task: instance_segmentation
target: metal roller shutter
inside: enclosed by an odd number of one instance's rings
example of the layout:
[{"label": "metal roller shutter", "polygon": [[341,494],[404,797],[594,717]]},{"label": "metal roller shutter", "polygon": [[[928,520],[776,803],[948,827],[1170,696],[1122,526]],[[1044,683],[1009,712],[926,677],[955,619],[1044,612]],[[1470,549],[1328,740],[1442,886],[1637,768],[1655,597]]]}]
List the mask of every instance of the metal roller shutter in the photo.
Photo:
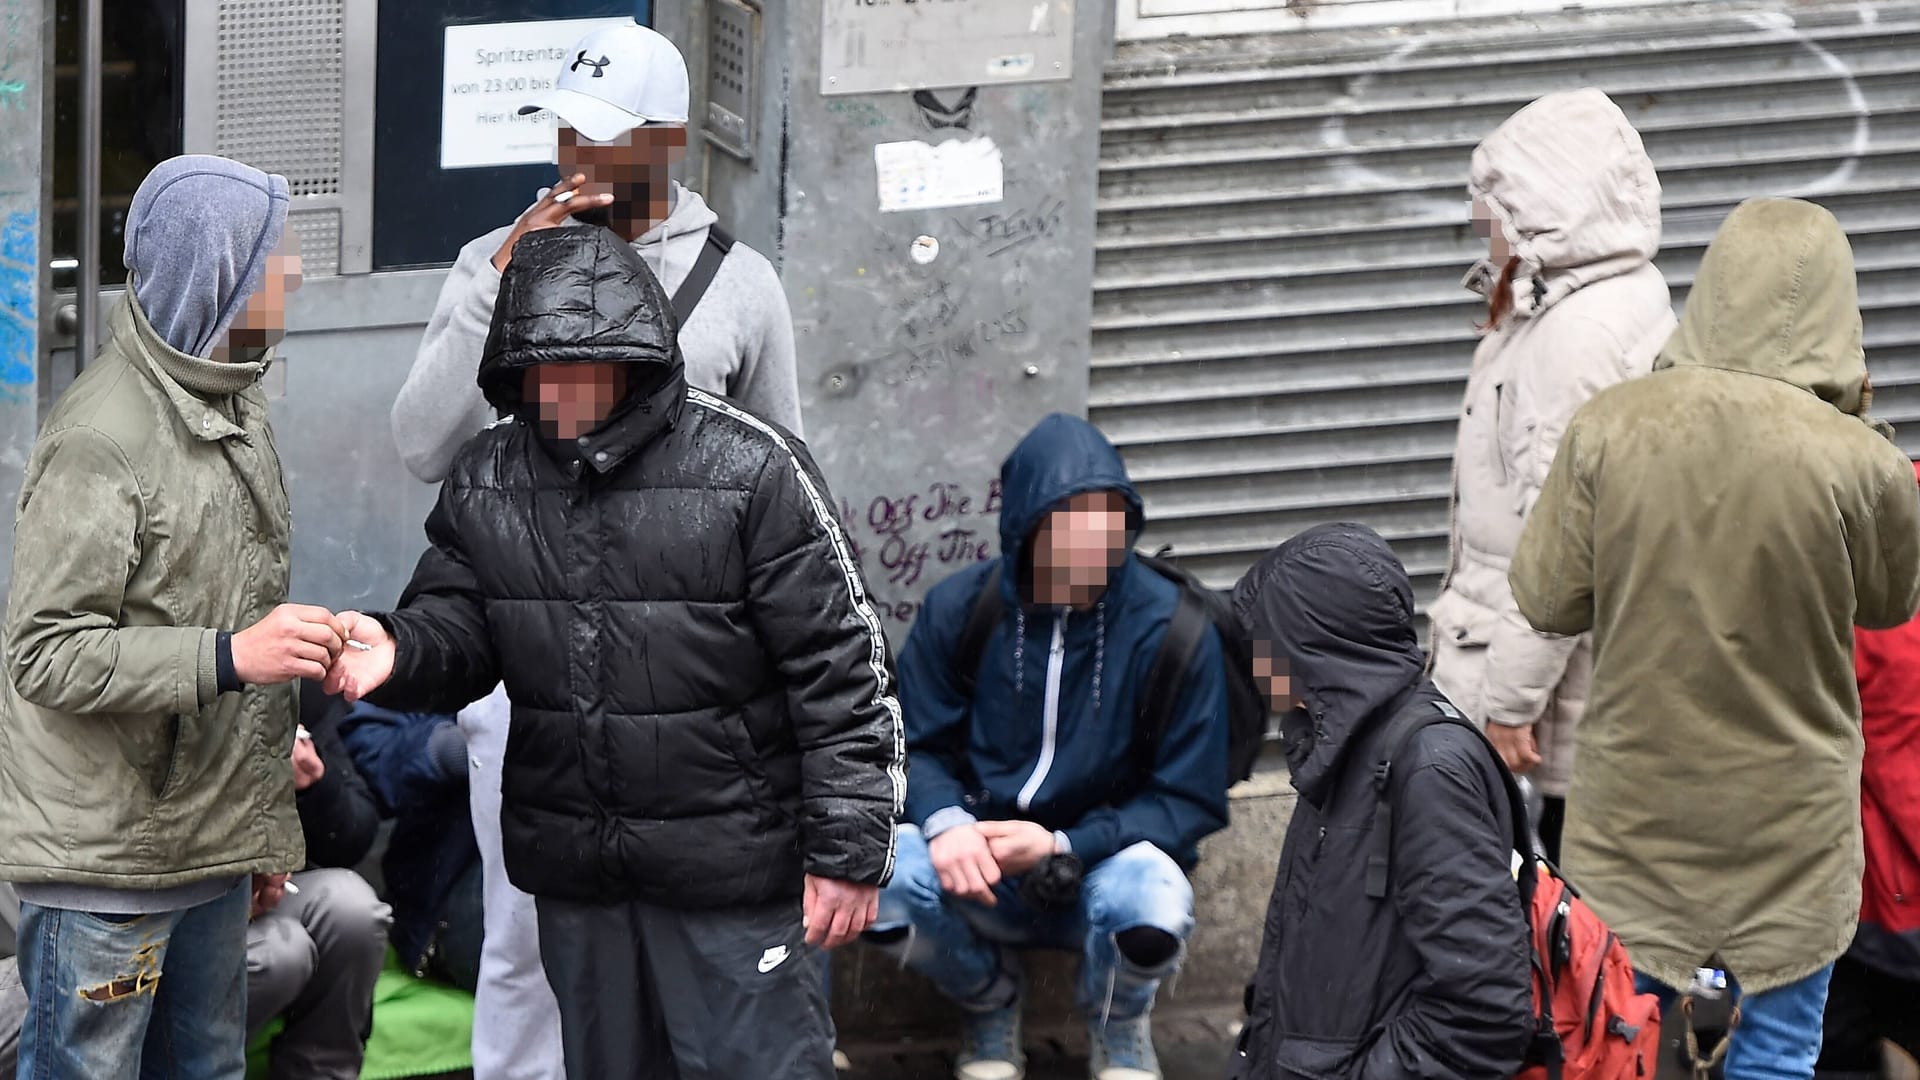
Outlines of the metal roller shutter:
[{"label": "metal roller shutter", "polygon": [[1484,248],[1467,227],[1465,177],[1472,146],[1519,106],[1548,91],[1594,84],[1615,97],[1641,131],[1664,184],[1663,269],[1679,309],[1706,243],[1731,207],[1752,194],[1795,194],[1829,206],[1852,234],[1878,412],[1903,428],[1903,446],[1920,451],[1920,3],[1681,5],[1367,33],[1138,43],[1122,47],[1106,78],[1099,197],[1091,413],[1122,449],[1149,505],[1148,546],[1169,545],[1213,584],[1227,584],[1267,548],[1317,520],[1363,520],[1390,537],[1412,571],[1423,604],[1433,596],[1448,555],[1447,499],[1455,419],[1482,309],[1458,279]]}]

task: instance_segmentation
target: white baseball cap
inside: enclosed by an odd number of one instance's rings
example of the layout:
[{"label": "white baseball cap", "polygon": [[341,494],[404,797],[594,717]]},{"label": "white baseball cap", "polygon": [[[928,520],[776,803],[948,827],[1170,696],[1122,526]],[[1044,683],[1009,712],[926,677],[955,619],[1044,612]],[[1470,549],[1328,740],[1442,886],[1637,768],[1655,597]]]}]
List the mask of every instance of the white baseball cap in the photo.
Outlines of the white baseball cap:
[{"label": "white baseball cap", "polygon": [[588,139],[604,143],[647,124],[686,124],[689,113],[689,77],[683,56],[669,40],[652,29],[631,22],[596,29],[575,45],[564,62],[554,87],[518,110],[522,116],[548,109]]}]

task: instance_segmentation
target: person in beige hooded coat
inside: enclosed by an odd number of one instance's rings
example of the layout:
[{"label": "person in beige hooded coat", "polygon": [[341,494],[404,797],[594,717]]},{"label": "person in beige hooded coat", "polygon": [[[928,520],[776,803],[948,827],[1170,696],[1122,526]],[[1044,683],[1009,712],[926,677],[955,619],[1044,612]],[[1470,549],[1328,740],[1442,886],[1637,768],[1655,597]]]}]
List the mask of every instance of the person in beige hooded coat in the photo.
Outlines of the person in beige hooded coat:
[{"label": "person in beige hooded coat", "polygon": [[1433,628],[1432,679],[1462,711],[1485,728],[1515,773],[1531,773],[1550,803],[1540,830],[1551,855],[1557,856],[1559,811],[1572,766],[1576,725],[1584,708],[1592,667],[1587,637],[1553,638],[1534,631],[1519,612],[1507,583],[1508,563],[1570,417],[1596,392],[1650,371],[1653,359],[1675,327],[1666,280],[1650,262],[1661,241],[1660,184],[1640,138],[1621,110],[1598,89],[1549,94],[1518,111],[1474,150],[1469,186],[1476,226],[1489,240],[1492,258],[1476,265],[1465,284],[1490,297],[1490,319],[1474,358],[1458,429],[1449,572],[1430,614]]},{"label": "person in beige hooded coat", "polygon": [[1520,541],[1509,578],[1521,612],[1542,633],[1594,636],[1594,687],[1569,794],[1564,842],[1567,874],[1630,950],[1637,970],[1669,995],[1709,961],[1727,969],[1746,997],[1727,1061],[1727,1080],[1812,1076],[1830,967],[1854,937],[1864,866],[1859,805],[1863,742],[1853,659],[1853,627],[1894,628],[1920,608],[1920,507],[1911,464],[1867,413],[1870,396],[1851,248],[1832,214],[1804,201],[1757,198],[1742,205],[1725,222],[1703,258],[1680,326],[1650,375],[1599,394],[1574,417]]}]

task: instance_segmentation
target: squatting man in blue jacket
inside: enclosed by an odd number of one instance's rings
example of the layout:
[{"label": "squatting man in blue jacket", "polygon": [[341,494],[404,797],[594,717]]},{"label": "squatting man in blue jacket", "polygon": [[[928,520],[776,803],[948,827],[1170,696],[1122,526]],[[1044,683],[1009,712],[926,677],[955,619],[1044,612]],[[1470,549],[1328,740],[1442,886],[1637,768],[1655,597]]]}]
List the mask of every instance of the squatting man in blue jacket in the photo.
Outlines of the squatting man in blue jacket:
[{"label": "squatting man in blue jacket", "polygon": [[[1158,985],[1179,967],[1193,922],[1190,870],[1199,840],[1226,825],[1227,697],[1218,636],[1210,629],[1149,763],[1135,742],[1136,701],[1177,604],[1179,588],[1129,554],[1142,520],[1141,503],[1112,444],[1084,420],[1056,414],[1042,421],[1003,463],[1002,558],[963,571],[933,589],[901,657],[901,685],[910,761],[906,823],[899,827],[896,869],[868,938],[931,981],[965,1014],[965,1043],[954,1073],[959,1080],[1017,1080],[1025,1074],[1020,1032],[1022,982],[1008,945],[1066,949],[1083,953],[1078,999],[1089,1024],[1095,1080],[1158,1080],[1148,1018]],[[988,632],[972,621],[982,592],[999,589],[999,615]],[[970,626],[976,634],[977,669],[963,672]]]}]

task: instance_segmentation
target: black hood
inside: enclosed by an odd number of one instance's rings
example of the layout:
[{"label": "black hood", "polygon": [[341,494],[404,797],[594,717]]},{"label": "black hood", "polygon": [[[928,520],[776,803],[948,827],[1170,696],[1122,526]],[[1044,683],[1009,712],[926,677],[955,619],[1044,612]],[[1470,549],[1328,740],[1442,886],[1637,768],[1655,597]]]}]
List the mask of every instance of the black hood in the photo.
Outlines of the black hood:
[{"label": "black hood", "polygon": [[620,363],[634,366],[628,385],[628,402],[651,396],[682,378],[683,362],[677,346],[678,328],[667,293],[633,248],[602,227],[574,226],[533,231],[518,239],[503,277],[477,379],[489,403],[503,413],[517,413],[522,405],[523,370],[537,365],[560,363]]},{"label": "black hood", "polygon": [[1296,790],[1317,805],[1338,775],[1348,748],[1384,714],[1423,681],[1424,658],[1415,635],[1413,590],[1404,567],[1379,534],[1359,524],[1331,524],[1312,527],[1267,555],[1236,585],[1233,606],[1253,639],[1270,643],[1276,656],[1286,659],[1296,695],[1305,700],[1306,718],[1297,710],[1285,720],[1286,750]]}]

